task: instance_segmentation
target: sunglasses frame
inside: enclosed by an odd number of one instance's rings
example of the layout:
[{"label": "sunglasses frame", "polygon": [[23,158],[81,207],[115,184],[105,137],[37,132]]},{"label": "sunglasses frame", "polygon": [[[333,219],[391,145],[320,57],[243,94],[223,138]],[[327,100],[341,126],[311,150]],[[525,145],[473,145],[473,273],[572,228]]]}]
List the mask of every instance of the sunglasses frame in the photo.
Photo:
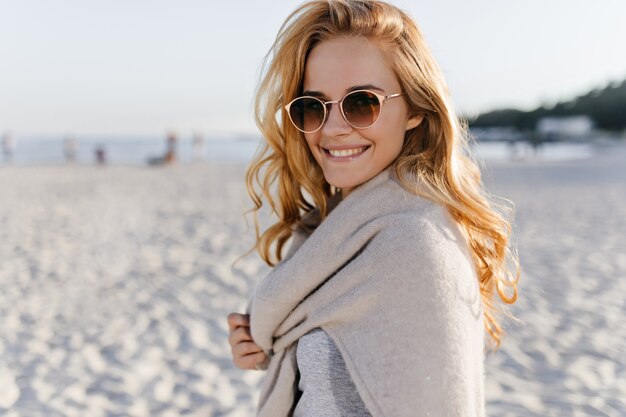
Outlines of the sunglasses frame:
[{"label": "sunglasses frame", "polygon": [[[296,129],[303,133],[312,133],[316,132],[323,127],[327,120],[330,109],[330,105],[337,103],[339,106],[340,112],[343,118],[349,125],[355,129],[366,129],[374,125],[379,118],[382,112],[384,102],[389,99],[405,95],[407,93],[400,93],[385,95],[379,94],[373,91],[365,89],[355,90],[348,93],[340,100],[324,101],[318,97],[312,96],[301,96],[294,99],[286,105],[284,107],[291,123]],[[363,127],[359,127],[352,124],[347,118],[344,112],[343,103],[347,96],[360,92],[364,92],[372,94],[377,97],[380,103],[380,110],[374,121],[370,125]],[[290,109],[293,103],[297,100],[307,98],[314,99],[322,103],[324,110],[324,115],[320,126],[316,129],[309,132],[299,128],[293,120],[290,113]]]}]

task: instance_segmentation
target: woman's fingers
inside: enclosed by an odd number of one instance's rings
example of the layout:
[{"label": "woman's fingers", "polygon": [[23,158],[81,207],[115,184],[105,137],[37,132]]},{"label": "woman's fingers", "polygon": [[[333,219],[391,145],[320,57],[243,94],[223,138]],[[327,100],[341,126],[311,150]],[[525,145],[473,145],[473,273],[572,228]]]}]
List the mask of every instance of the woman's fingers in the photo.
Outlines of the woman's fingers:
[{"label": "woman's fingers", "polygon": [[233,363],[238,367],[242,369],[256,369],[256,365],[265,361],[267,356],[261,349],[260,347],[252,342],[242,342],[232,348]]},{"label": "woman's fingers", "polygon": [[234,313],[230,313],[227,319],[230,331],[232,331],[241,326],[249,326],[250,321],[249,316],[250,315],[244,314]]},{"label": "woman's fingers", "polygon": [[242,357],[248,355],[253,354],[258,352],[262,352],[261,348],[253,342],[241,342],[233,347],[233,352],[234,356]]},{"label": "woman's fingers", "polygon": [[242,369],[256,370],[256,365],[263,362],[267,359],[267,355],[263,352],[259,352],[257,353],[251,354],[244,356],[239,359],[239,363],[235,362],[235,365]]},{"label": "woman's fingers", "polygon": [[233,358],[233,363],[238,367],[242,369],[256,369],[256,365],[261,363],[267,360],[267,355],[263,352],[262,348],[253,341],[250,331],[250,317],[246,314],[232,313],[228,315],[228,322],[230,333],[228,338]]},{"label": "woman's fingers", "polygon": [[230,332],[228,340],[232,347],[233,346],[244,341],[253,341],[250,331],[249,327],[240,327]]}]

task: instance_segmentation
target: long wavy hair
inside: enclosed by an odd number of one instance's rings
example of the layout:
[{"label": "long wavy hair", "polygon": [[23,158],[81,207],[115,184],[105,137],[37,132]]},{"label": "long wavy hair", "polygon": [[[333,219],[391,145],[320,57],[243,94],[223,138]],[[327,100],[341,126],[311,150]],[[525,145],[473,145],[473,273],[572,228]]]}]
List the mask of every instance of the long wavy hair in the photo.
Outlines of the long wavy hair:
[{"label": "long wavy hair", "polygon": [[[492,347],[499,348],[503,332],[497,313],[504,313],[514,320],[503,304],[498,306],[493,302],[496,291],[504,303],[513,304],[517,298],[517,284],[520,272],[517,255],[510,248],[511,224],[506,220],[512,212],[512,205],[496,204],[483,188],[480,171],[469,150],[470,138],[466,124],[455,115],[444,78],[415,22],[403,10],[381,1],[351,0],[318,0],[304,3],[286,19],[265,59],[255,99],[255,119],[264,139],[246,171],[246,187],[254,205],[246,214],[253,212],[257,242],[248,253],[256,249],[264,261],[272,267],[282,260],[283,248],[304,215],[317,208],[323,220],[328,215],[328,199],[338,191],[326,181],[323,172],[311,153],[302,134],[290,123],[283,106],[301,94],[307,55],[318,43],[338,37],[363,37],[377,43],[386,54],[405,95],[411,115],[423,113],[425,118],[419,126],[406,132],[403,149],[392,165],[402,185],[406,190],[429,199],[445,207],[458,224],[468,242],[480,287],[486,330],[491,337]],[[264,199],[279,220],[260,234],[258,214]]]}]

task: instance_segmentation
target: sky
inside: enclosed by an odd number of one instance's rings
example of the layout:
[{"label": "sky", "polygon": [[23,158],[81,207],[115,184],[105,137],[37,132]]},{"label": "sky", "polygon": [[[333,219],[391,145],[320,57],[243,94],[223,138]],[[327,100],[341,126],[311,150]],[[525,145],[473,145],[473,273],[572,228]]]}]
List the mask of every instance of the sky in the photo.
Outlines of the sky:
[{"label": "sky", "polygon": [[[256,134],[251,105],[262,62],[282,22],[302,1],[118,0],[0,0],[0,132],[9,131],[23,136],[54,135],[161,136],[170,129],[184,136],[197,131],[209,136],[230,137]],[[415,18],[446,77],[457,110],[468,115],[503,107],[527,109],[573,97],[613,81],[626,79],[626,53],[622,52],[626,33],[626,2],[622,0],[530,0],[511,2],[499,0],[390,0]]]}]

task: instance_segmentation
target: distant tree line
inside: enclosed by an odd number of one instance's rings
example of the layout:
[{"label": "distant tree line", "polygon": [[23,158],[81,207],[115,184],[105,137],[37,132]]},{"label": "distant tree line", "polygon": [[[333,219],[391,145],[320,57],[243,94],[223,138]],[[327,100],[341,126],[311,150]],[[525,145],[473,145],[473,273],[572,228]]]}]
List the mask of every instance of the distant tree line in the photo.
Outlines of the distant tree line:
[{"label": "distant tree line", "polygon": [[511,126],[523,131],[535,130],[538,121],[544,117],[560,117],[586,115],[592,119],[596,129],[611,131],[622,131],[626,129],[626,79],[620,83],[612,83],[601,89],[595,89],[583,95],[564,102],[559,102],[552,107],[542,106],[530,111],[523,111],[515,109],[502,109],[480,114],[474,118],[468,118],[470,127],[500,127]]}]

